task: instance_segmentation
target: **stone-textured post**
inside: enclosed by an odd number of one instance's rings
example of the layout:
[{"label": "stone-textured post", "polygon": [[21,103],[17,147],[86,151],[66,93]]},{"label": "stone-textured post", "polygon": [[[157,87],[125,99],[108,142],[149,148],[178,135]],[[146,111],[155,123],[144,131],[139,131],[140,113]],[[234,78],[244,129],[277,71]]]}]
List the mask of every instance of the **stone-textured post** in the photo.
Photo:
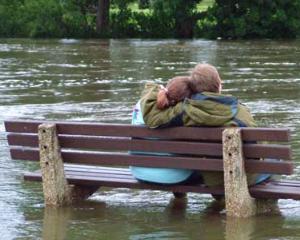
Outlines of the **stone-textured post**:
[{"label": "stone-textured post", "polygon": [[43,184],[44,200],[46,205],[51,206],[58,206],[70,204],[72,201],[71,191],[65,178],[63,162],[61,156],[60,148],[56,131],[56,124],[41,124],[38,128],[39,143],[40,155],[40,163],[42,175]]},{"label": "stone-textured post", "polygon": [[226,207],[226,212],[227,216],[238,217],[248,217],[256,214],[256,208],[255,199],[252,198],[249,193],[243,155],[241,135],[241,130],[238,128],[228,128],[223,131],[223,150],[224,172],[225,203]]}]

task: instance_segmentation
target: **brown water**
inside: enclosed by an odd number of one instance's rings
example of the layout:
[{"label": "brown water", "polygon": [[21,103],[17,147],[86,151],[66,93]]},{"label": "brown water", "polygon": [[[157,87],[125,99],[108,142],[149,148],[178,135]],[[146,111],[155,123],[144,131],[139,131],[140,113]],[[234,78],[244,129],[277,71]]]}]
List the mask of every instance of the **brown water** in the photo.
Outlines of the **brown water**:
[{"label": "brown water", "polygon": [[[131,111],[145,82],[150,81],[164,83],[171,77],[184,74],[198,62],[207,62],[217,66],[224,81],[225,93],[237,95],[250,108],[261,126],[280,127],[287,127],[292,130],[294,159],[297,167],[294,175],[287,177],[293,179],[300,179],[300,48],[300,41],[224,41],[130,40],[44,40],[0,39],[0,121],[7,119],[41,119],[70,120],[129,123]],[[189,194],[188,201],[175,201],[170,193],[155,191],[138,191],[123,189],[105,189],[93,195],[90,200],[74,207],[57,210],[44,208],[40,183],[25,183],[22,179],[22,171],[37,168],[33,163],[10,160],[3,126],[1,123],[0,148],[0,239],[128,239],[132,240],[147,239],[270,239],[300,239],[300,201],[279,200],[280,214],[273,216],[261,216],[237,222],[231,219],[226,219],[223,212],[216,211],[212,200],[209,195]]]}]

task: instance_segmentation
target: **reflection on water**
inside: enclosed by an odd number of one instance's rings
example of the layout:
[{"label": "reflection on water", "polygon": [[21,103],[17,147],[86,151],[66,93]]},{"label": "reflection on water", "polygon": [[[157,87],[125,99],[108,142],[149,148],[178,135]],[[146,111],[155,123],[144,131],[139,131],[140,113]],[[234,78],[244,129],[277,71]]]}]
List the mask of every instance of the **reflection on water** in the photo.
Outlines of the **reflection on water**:
[{"label": "reflection on water", "polygon": [[[292,129],[294,157],[296,161],[296,170],[294,175],[287,177],[292,179],[300,178],[300,135],[299,131],[300,115],[300,41],[209,41],[197,40],[189,41],[167,40],[75,40],[71,39],[53,40],[0,39],[0,121],[9,118],[70,120],[129,123],[132,107],[137,100],[145,82],[150,81],[164,83],[173,76],[186,74],[197,62],[207,62],[217,66],[224,81],[225,93],[237,95],[250,109],[261,126],[286,127]],[[209,195],[189,194],[188,201],[175,201],[171,194],[158,191],[136,191],[124,189],[103,190],[93,195],[92,199],[75,207],[56,210],[44,208],[40,183],[23,183],[21,173],[25,170],[31,170],[37,167],[35,163],[10,161],[3,127],[1,123],[0,142],[0,227],[1,239],[167,239],[299,239],[300,213],[300,201],[279,200],[281,215],[257,217],[237,222],[231,219],[226,219],[223,212],[212,210],[216,207]]]},{"label": "reflection on water", "polygon": [[46,208],[40,213],[43,217],[42,235],[43,239],[81,239],[88,236],[92,239],[220,239],[231,240],[272,239],[276,236],[280,236],[281,239],[297,239],[300,237],[299,228],[296,221],[290,221],[280,215],[272,216],[261,216],[244,219],[226,218],[222,215],[204,212],[192,215],[186,213],[184,200],[176,200],[172,199],[162,212],[150,212],[144,209],[130,208],[126,210],[122,206],[116,207],[108,207],[105,203],[97,202],[86,202],[73,207],[57,209]]},{"label": "reflection on water", "polygon": [[48,207],[44,209],[43,229],[42,238],[43,239],[51,239],[62,240],[66,238],[66,235],[70,218],[71,212],[71,208],[61,208],[57,209]]}]

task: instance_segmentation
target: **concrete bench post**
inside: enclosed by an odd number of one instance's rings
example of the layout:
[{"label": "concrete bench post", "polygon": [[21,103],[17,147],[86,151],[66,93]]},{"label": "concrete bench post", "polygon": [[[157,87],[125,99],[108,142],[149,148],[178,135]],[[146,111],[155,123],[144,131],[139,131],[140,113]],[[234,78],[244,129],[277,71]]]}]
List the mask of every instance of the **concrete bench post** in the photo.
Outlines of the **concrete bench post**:
[{"label": "concrete bench post", "polygon": [[223,131],[223,150],[224,172],[225,203],[226,207],[226,212],[227,216],[236,217],[248,217],[256,214],[256,206],[255,199],[252,198],[249,193],[246,174],[243,154],[241,133],[241,129],[237,128],[228,128]]},{"label": "concrete bench post", "polygon": [[39,145],[40,155],[40,163],[42,175],[44,198],[45,204],[49,206],[56,206],[67,205],[72,202],[72,197],[71,190],[66,180],[64,172],[64,167],[63,162],[61,156],[60,148],[56,131],[56,124],[41,124],[38,128]]}]

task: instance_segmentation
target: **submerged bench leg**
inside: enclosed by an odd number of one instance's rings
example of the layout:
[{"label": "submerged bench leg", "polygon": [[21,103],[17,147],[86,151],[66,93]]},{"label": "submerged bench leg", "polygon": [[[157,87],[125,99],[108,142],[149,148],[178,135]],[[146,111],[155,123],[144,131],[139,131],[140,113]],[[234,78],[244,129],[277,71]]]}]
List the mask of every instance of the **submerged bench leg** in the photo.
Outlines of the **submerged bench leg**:
[{"label": "submerged bench leg", "polygon": [[40,161],[42,176],[43,184],[44,200],[46,205],[54,206],[69,205],[72,201],[72,194],[65,177],[64,170],[63,162],[61,156],[60,148],[56,131],[56,124],[41,124],[38,129],[39,141],[40,157]]},{"label": "submerged bench leg", "polygon": [[248,217],[256,214],[256,206],[255,199],[252,198],[249,193],[244,163],[242,146],[241,135],[241,130],[237,128],[229,128],[224,130],[223,135],[223,148],[224,170],[224,180],[225,196],[226,212],[227,216],[238,217]]},{"label": "submerged bench leg", "polygon": [[42,239],[48,239],[63,240],[67,238],[68,225],[70,221],[72,213],[72,209],[68,207],[57,208],[51,207],[45,207],[44,211],[44,215],[42,233]]},{"label": "submerged bench leg", "polygon": [[180,199],[188,197],[187,196],[187,194],[186,193],[178,192],[173,192],[173,194],[176,199]]},{"label": "submerged bench leg", "polygon": [[88,198],[89,197],[99,189],[99,186],[87,186],[73,185],[69,185],[72,190],[72,196],[73,202],[79,202]]},{"label": "submerged bench leg", "polygon": [[255,218],[242,218],[244,219],[232,217],[228,217],[226,218],[225,227],[225,240],[249,240],[253,239],[253,234],[255,231],[255,225],[256,223]]},{"label": "submerged bench leg", "polygon": [[278,199],[256,199],[256,214],[262,214],[266,213],[279,214],[280,212],[280,210],[278,206]]}]

